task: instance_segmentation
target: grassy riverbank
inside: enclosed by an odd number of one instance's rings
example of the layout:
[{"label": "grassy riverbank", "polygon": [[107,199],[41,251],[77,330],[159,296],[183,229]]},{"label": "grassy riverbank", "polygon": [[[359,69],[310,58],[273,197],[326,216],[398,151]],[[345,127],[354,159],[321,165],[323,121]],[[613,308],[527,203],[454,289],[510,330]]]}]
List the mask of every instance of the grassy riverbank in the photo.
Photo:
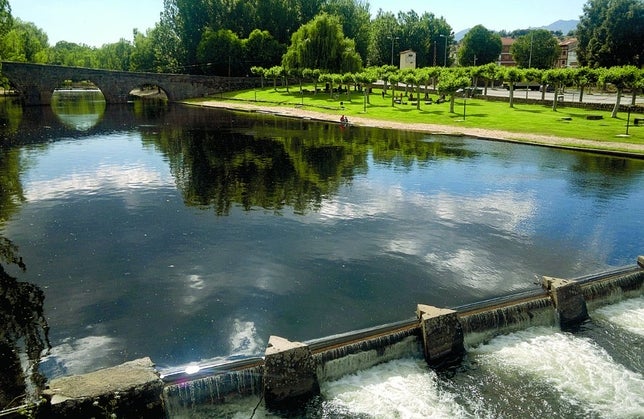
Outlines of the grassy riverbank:
[{"label": "grassy riverbank", "polygon": [[[611,118],[610,112],[576,108],[560,104],[557,111],[551,110],[551,105],[529,104],[516,104],[510,109],[508,102],[489,101],[482,99],[456,99],[453,113],[449,112],[449,103],[435,104],[437,96],[431,95],[434,102],[430,105],[421,100],[420,109],[406,99],[392,107],[391,95],[382,96],[378,88],[369,98],[369,104],[365,104],[364,94],[355,92],[330,95],[322,92],[314,94],[312,85],[305,88],[304,94],[300,93],[299,86],[292,86],[289,93],[283,87],[276,90],[271,87],[227,93],[220,96],[193,100],[189,103],[222,107],[267,110],[278,113],[280,109],[293,116],[311,117],[333,121],[339,120],[341,114],[347,115],[351,121],[357,124],[455,134],[461,134],[566,147],[621,152],[644,155],[644,126],[632,126],[634,118],[644,118],[643,114],[631,114],[630,125],[626,134],[627,113],[619,113],[617,118]],[[588,116],[601,118],[592,121]]]}]

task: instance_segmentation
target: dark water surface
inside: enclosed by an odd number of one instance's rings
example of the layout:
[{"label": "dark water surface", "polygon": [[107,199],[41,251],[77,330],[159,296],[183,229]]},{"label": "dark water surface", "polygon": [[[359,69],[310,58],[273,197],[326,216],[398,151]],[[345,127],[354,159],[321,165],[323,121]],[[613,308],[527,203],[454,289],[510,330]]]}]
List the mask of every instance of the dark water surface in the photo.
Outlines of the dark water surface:
[{"label": "dark water surface", "polygon": [[18,108],[2,102],[0,112],[3,125],[0,161],[0,234],[17,245],[27,271],[14,276],[43,288],[53,350],[42,366],[49,377],[84,372],[148,355],[162,367],[221,356],[263,354],[269,335],[304,340],[413,317],[417,303],[451,307],[532,288],[540,276],[574,277],[636,262],[644,235],[644,161],[483,140],[353,127],[197,108],[141,105],[69,108]]}]

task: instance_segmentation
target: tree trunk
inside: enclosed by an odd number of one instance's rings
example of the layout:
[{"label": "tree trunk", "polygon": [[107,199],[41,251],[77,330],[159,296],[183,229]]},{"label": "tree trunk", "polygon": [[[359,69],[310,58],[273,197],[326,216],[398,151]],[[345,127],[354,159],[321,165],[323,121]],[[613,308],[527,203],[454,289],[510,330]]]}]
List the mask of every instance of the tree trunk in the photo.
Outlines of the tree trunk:
[{"label": "tree trunk", "polygon": [[509,105],[512,109],[514,106],[513,107],[514,91],[514,83],[510,83],[509,88],[510,86],[509,95]]},{"label": "tree trunk", "polygon": [[557,83],[556,82],[554,92],[552,109],[553,111],[557,111],[557,103],[559,88],[559,84]]},{"label": "tree trunk", "polygon": [[611,116],[613,118],[617,118],[617,115],[620,105],[622,93],[622,89],[618,87],[617,92],[616,100]]},{"label": "tree trunk", "polygon": [[579,103],[582,103],[583,101],[584,92],[585,88],[585,85],[581,85],[583,86],[580,86],[580,92],[579,99]]},{"label": "tree trunk", "polygon": [[450,113],[454,113],[455,99],[455,93],[452,93],[450,96]]}]

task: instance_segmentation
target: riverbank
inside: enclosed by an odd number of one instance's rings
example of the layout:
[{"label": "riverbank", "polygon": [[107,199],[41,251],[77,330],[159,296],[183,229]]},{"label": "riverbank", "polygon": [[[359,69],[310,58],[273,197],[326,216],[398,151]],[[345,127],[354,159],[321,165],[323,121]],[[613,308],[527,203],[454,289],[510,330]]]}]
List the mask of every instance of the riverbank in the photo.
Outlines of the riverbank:
[{"label": "riverbank", "polygon": [[[399,122],[395,121],[358,116],[351,116],[350,125],[389,129],[403,130],[445,135],[464,136],[501,141],[513,142],[566,149],[582,150],[644,158],[644,144],[637,144],[611,141],[607,142],[583,139],[561,137],[538,134],[519,133],[507,131],[436,124]],[[232,100],[205,99],[197,101],[185,101],[184,104],[195,106],[226,109],[236,111],[269,113],[279,116],[306,119],[329,122],[339,122],[340,114],[336,115],[315,110],[305,107],[279,106]]]}]

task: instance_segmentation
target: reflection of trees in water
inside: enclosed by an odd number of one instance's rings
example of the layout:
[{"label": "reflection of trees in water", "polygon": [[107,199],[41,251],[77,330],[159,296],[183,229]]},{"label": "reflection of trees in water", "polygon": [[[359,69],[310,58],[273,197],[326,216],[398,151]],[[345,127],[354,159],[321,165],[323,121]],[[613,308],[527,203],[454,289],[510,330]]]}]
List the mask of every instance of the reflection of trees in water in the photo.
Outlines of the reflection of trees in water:
[{"label": "reflection of trees in water", "polygon": [[[48,326],[43,312],[44,292],[37,286],[27,282],[21,282],[7,273],[2,264],[14,264],[24,271],[25,267],[21,257],[17,257],[17,248],[10,240],[0,236],[0,409],[5,409],[21,403],[30,397],[37,397],[44,386],[45,380],[38,367],[43,351],[51,349],[48,337]],[[28,362],[24,368],[21,360],[24,356]]]},{"label": "reflection of trees in water", "polygon": [[369,156],[379,163],[409,168],[416,164],[428,164],[442,157],[471,157],[472,153],[460,147],[446,147],[443,143],[419,141],[424,135],[412,132],[358,128],[342,131],[334,124],[314,123],[270,116],[262,116],[213,113],[208,124],[198,121],[184,121],[185,127],[157,126],[153,135],[144,136],[144,143],[156,146],[167,158],[172,172],[187,204],[214,209],[218,215],[226,215],[235,204],[246,210],[262,208],[279,212],[288,206],[297,214],[317,210],[325,198],[332,197],[341,185],[351,183],[356,174],[367,173]]}]

